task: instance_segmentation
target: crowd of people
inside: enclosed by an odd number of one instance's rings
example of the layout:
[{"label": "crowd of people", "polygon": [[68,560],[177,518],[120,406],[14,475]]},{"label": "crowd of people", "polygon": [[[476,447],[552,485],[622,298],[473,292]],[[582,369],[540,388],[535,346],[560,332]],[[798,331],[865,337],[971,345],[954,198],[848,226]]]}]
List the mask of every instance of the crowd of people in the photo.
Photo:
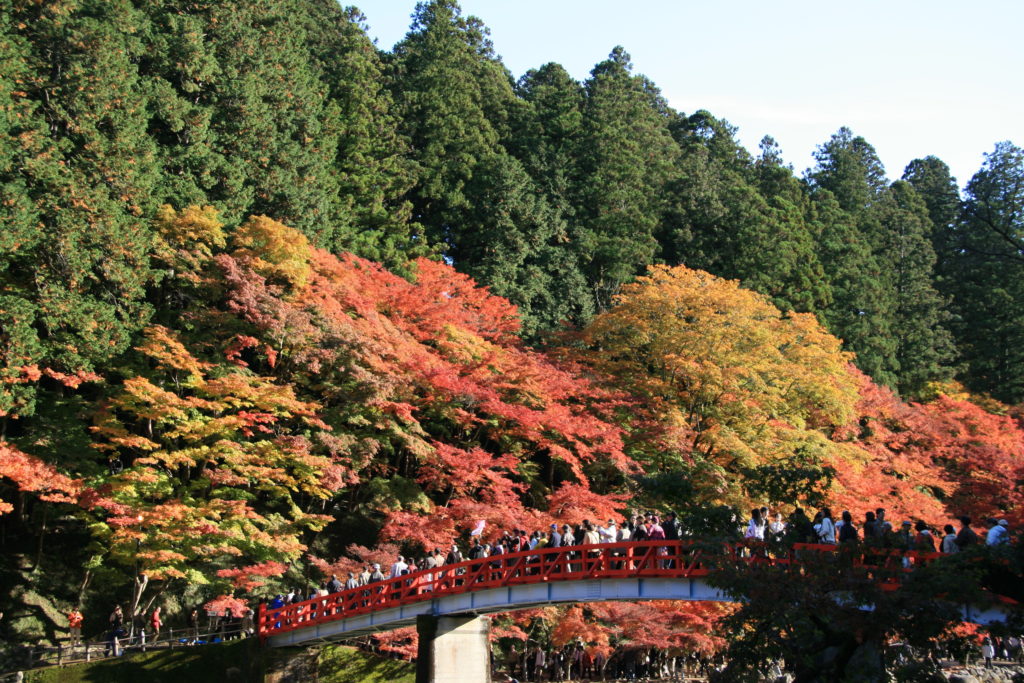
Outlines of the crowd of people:
[{"label": "crowd of people", "polygon": [[1010,541],[1008,520],[991,518],[985,519],[986,529],[982,537],[972,527],[971,517],[963,516],[958,519],[959,529],[950,524],[943,525],[941,540],[937,540],[932,528],[922,520],[903,520],[898,528],[886,518],[886,510],[882,508],[866,512],[859,528],[850,511],[843,511],[839,519],[834,521],[830,508],[819,509],[812,521],[799,507],[785,520],[780,512],[770,522],[768,508],[754,508],[744,532],[744,538],[761,541],[776,540],[822,544],[853,543],[864,540],[873,540],[886,547],[908,550],[938,551],[947,554],[956,553],[974,544],[999,545]]},{"label": "crowd of people", "polygon": [[[578,525],[551,523],[546,531],[529,532],[520,528],[504,532],[492,542],[484,542],[479,535],[471,536],[465,554],[456,542],[451,543],[446,553],[437,547],[416,559],[399,555],[389,567],[384,568],[378,563],[365,564],[360,571],[350,571],[343,582],[336,574],[309,590],[295,589],[286,594],[278,594],[268,602],[268,609],[275,610],[291,604],[318,598],[388,580],[394,580],[421,570],[427,572],[424,583],[428,588],[434,572],[445,573],[444,567],[467,561],[541,549],[630,541],[679,540],[680,527],[676,514],[669,512],[663,520],[658,514],[634,515],[620,525],[612,518],[603,525],[584,520]],[[466,571],[462,569],[455,572],[455,577]],[[573,565],[566,565],[566,570],[571,571]]]},{"label": "crowd of people", "polygon": [[[336,574],[307,590],[297,589],[277,596],[267,603],[269,608],[278,609],[294,603],[310,600],[423,571],[427,591],[434,574],[445,574],[443,567],[479,559],[541,549],[633,541],[678,540],[693,535],[682,529],[675,513],[670,512],[663,518],[655,513],[632,516],[619,525],[613,518],[602,524],[585,520],[578,525],[551,523],[546,530],[513,529],[488,542],[478,534],[470,537],[465,553],[454,541],[445,552],[436,547],[417,559],[400,555],[389,566],[373,563],[364,565],[360,571],[350,571],[343,582]],[[980,534],[973,529],[971,517],[959,517],[959,530],[950,524],[944,525],[941,540],[923,520],[903,521],[897,526],[888,520],[884,508],[866,512],[860,525],[847,510],[836,520],[829,508],[822,508],[811,519],[798,507],[786,518],[780,511],[771,516],[767,507],[753,509],[745,527],[739,529],[747,541],[783,541],[818,544],[840,544],[871,540],[882,546],[906,550],[930,550],[948,554],[958,552],[973,544],[996,545],[1010,541],[1007,520],[986,519],[986,531]],[[568,563],[566,570],[571,572],[573,565]]]},{"label": "crowd of people", "polygon": [[1024,643],[1020,637],[1015,634],[1003,637],[995,636],[986,636],[983,640],[981,646],[981,654],[987,668],[992,668],[993,660],[1001,660],[1018,664],[1024,663]]}]

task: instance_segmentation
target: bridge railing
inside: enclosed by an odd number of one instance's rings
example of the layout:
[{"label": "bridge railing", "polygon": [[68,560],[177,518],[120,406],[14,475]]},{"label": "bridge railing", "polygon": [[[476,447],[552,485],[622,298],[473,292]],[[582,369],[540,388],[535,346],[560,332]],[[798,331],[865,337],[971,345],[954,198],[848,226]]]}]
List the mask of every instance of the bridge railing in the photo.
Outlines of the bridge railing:
[{"label": "bridge railing", "polygon": [[[703,577],[709,573],[706,545],[691,541],[656,540],[545,548],[496,555],[414,572],[276,608],[261,604],[258,617],[258,631],[261,637],[458,593],[467,593],[498,587],[556,581],[648,577],[685,578]],[[915,567],[933,561],[940,553],[898,550],[857,545],[846,546],[853,564],[871,567],[876,580],[885,587],[898,585],[901,576]],[[811,553],[835,553],[842,547],[834,544],[794,544],[782,554],[773,554],[768,545],[757,541],[725,545],[721,550],[731,561],[758,564],[787,565],[798,564]]]}]

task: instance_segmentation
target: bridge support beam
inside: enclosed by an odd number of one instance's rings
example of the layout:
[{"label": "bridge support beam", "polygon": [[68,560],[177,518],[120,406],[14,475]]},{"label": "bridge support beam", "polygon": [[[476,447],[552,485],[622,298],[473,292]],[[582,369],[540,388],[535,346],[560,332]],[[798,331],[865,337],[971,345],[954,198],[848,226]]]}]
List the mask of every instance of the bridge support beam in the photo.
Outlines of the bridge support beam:
[{"label": "bridge support beam", "polygon": [[490,683],[490,646],[489,642],[490,618],[485,616],[477,617],[442,616],[421,615],[417,617],[418,649],[416,683]]}]

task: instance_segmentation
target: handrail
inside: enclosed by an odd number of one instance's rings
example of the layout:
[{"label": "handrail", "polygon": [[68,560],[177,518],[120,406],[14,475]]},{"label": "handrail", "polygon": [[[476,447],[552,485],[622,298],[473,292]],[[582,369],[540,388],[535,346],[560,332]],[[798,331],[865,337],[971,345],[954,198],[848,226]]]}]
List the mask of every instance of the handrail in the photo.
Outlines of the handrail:
[{"label": "handrail", "polygon": [[188,647],[214,642],[216,638],[229,639],[249,637],[238,623],[225,628],[206,632],[197,632],[197,627],[171,627],[161,630],[158,638],[150,640],[148,636],[144,644],[138,640],[132,643],[128,636],[120,638],[115,652],[110,638],[87,640],[79,640],[75,645],[59,643],[55,646],[28,646],[19,648],[12,653],[15,658],[20,657],[25,660],[25,665],[1,670],[0,676],[17,671],[23,671],[37,668],[94,661],[117,657],[130,652],[144,652],[155,650]]},{"label": "handrail", "polygon": [[[555,581],[641,577],[694,578],[709,574],[701,544],[695,541],[648,540],[541,548],[474,559],[430,569],[425,569],[275,608],[261,603],[257,619],[257,632],[263,640],[272,635],[453,594],[467,593],[499,587]],[[735,561],[787,565],[800,562],[800,554],[808,551],[830,552],[845,548],[857,548],[861,557],[857,564],[878,569],[880,583],[898,585],[898,577],[912,566],[932,561],[940,553],[832,544],[793,544],[782,557],[771,555],[767,543],[746,541],[725,546],[724,552]]]}]

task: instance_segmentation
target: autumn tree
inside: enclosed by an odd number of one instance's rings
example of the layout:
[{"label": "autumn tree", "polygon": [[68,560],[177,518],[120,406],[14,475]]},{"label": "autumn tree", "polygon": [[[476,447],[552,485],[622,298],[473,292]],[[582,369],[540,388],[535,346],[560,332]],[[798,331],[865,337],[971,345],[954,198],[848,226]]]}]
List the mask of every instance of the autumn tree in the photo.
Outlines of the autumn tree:
[{"label": "autumn tree", "polygon": [[763,466],[782,468],[821,464],[833,447],[827,436],[828,425],[844,423],[852,414],[856,388],[847,373],[848,353],[808,314],[783,314],[759,295],[742,289],[734,282],[680,266],[650,268],[648,275],[625,287],[614,308],[596,318],[583,334],[595,366],[610,375],[639,399],[650,423],[636,433],[643,436],[634,446],[649,473],[684,468],[695,481],[696,498],[711,502],[739,502],[743,496],[743,470]]},{"label": "autumn tree", "polygon": [[86,507],[102,513],[93,525],[96,552],[109,553],[109,560],[158,580],[184,579],[193,584],[207,583],[217,568],[274,561],[292,562],[304,550],[302,531],[321,528],[326,520],[317,513],[338,488],[329,476],[331,457],[317,450],[308,434],[327,427],[315,416],[316,405],[298,400],[291,388],[243,370],[222,368],[195,358],[172,332],[157,325],[146,330],[144,343],[136,350],[151,364],[150,372],[125,379],[122,387],[104,406],[93,427],[97,450],[109,460],[111,474],[97,480]]}]

